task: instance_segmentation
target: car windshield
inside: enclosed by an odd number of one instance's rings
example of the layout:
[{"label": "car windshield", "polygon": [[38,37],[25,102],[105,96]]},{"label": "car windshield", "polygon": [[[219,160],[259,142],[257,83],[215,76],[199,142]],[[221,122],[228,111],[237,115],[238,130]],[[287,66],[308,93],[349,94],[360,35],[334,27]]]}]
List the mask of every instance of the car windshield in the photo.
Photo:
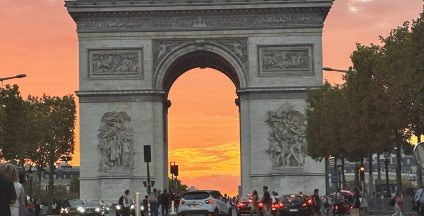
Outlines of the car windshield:
[{"label": "car windshield", "polygon": [[282,202],[285,203],[291,203],[298,202],[302,202],[302,200],[301,196],[297,195],[286,195],[288,196],[283,196],[282,198]]},{"label": "car windshield", "polygon": [[196,200],[205,199],[209,197],[209,193],[205,192],[192,192],[184,194],[183,199],[188,200]]},{"label": "car windshield", "polygon": [[99,201],[89,200],[91,201],[86,201],[85,204],[87,206],[94,206],[99,205]]},{"label": "car windshield", "polygon": [[82,200],[69,200],[68,202],[70,206],[79,206],[83,205],[83,204]]},{"label": "car windshield", "polygon": [[240,200],[242,202],[249,202],[250,201],[249,197],[241,197]]}]

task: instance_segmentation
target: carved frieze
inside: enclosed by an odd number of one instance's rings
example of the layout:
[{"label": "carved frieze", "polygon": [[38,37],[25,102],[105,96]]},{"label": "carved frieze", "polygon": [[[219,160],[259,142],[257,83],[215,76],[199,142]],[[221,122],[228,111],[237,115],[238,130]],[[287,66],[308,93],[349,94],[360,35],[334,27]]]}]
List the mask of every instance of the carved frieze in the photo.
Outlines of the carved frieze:
[{"label": "carved frieze", "polygon": [[202,11],[201,13],[193,11],[187,12],[175,12],[168,14],[164,12],[155,14],[151,13],[137,12],[126,12],[119,15],[105,13],[87,14],[78,14],[74,16],[77,22],[77,32],[128,32],[139,31],[144,32],[198,30],[231,29],[254,29],[277,28],[310,27],[322,27],[326,13],[320,10],[307,9],[305,12],[300,9],[293,10],[289,9],[275,9],[268,11],[255,10],[249,11],[250,10],[243,11],[237,10],[231,13],[227,11]]},{"label": "carved frieze", "polygon": [[143,66],[142,49],[130,49],[126,50],[120,49],[114,49],[112,50],[109,49],[105,50],[89,50],[89,77],[95,79],[120,79],[143,78]]},{"label": "carved frieze", "polygon": [[133,137],[134,133],[131,123],[131,119],[126,112],[115,112],[105,112],[101,120],[101,124],[98,135],[98,147],[100,155],[99,172],[103,172],[130,171],[134,168],[134,156],[135,154]]},{"label": "carved frieze", "polygon": [[287,45],[283,46],[260,46],[258,56],[259,60],[259,76],[270,76],[293,75],[313,75],[313,56],[312,52],[313,48],[312,45]]},{"label": "carved frieze", "polygon": [[269,111],[267,114],[267,118],[265,122],[270,126],[271,130],[268,137],[269,145],[266,151],[269,154],[274,167],[280,168],[291,167],[302,167],[304,164],[306,155],[305,151],[306,141],[305,137],[306,123],[306,116],[302,113],[294,109],[289,103],[285,103],[276,112]]},{"label": "carved frieze", "polygon": [[210,45],[215,46],[227,51],[227,53],[238,59],[243,66],[247,69],[248,65],[248,55],[247,38],[227,38],[223,39],[219,38],[208,38],[200,40],[190,39],[173,39],[153,40],[153,66],[154,72],[165,57],[174,51],[185,46],[193,45],[200,46]]}]

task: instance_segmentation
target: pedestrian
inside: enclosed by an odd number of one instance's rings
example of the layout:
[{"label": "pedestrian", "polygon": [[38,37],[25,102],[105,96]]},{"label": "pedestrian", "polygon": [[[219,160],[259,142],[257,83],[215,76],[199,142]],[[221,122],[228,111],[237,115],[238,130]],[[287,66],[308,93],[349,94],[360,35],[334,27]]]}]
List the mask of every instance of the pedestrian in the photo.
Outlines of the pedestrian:
[{"label": "pedestrian", "polygon": [[360,206],[360,214],[361,216],[368,215],[368,195],[365,190],[361,190],[362,188],[360,187],[360,195],[361,199]]},{"label": "pedestrian", "polygon": [[7,163],[0,167],[0,173],[2,173],[4,178],[8,181],[13,182],[14,187],[15,189],[16,197],[16,201],[14,204],[10,204],[10,208],[11,216],[25,216],[26,211],[25,198],[25,192],[23,187],[21,183],[19,183],[19,174],[16,168],[13,164]]},{"label": "pedestrian", "polygon": [[129,189],[126,189],[123,195],[123,202],[124,216],[130,216],[130,200],[129,191],[130,193]]},{"label": "pedestrian", "polygon": [[253,214],[257,214],[258,212],[258,204],[259,200],[258,193],[256,190],[253,190],[251,197],[252,202],[250,203],[251,207],[250,212],[250,216],[253,216]]},{"label": "pedestrian", "polygon": [[3,168],[4,164],[0,164],[0,215],[9,216],[11,216],[11,213],[9,205],[12,204],[16,203],[17,197],[13,181],[8,180],[4,177]]},{"label": "pedestrian", "polygon": [[318,189],[314,189],[313,199],[314,207],[314,212],[319,215],[321,215],[321,210],[320,212],[321,206],[320,198],[319,194],[319,190]]},{"label": "pedestrian", "polygon": [[401,192],[402,191],[397,191],[395,196],[394,199],[396,200],[395,204],[394,208],[395,206],[395,213],[391,216],[398,216],[396,215],[403,216],[403,196]]},{"label": "pedestrian", "polygon": [[270,216],[271,212],[272,201],[269,191],[268,193],[268,188],[267,186],[263,186],[263,196],[261,200],[261,201],[263,204],[263,212],[264,216]]},{"label": "pedestrian", "polygon": [[41,212],[41,208],[40,204],[41,205],[35,197],[34,202],[34,216],[39,216]]},{"label": "pedestrian", "polygon": [[150,205],[151,215],[154,216],[158,216],[158,200],[157,189],[155,188],[154,187],[153,192],[151,192],[148,196],[149,203]]},{"label": "pedestrian", "polygon": [[161,211],[159,211],[160,210],[162,209],[162,194],[160,189],[158,189],[157,192],[158,196],[158,215],[163,216]]},{"label": "pedestrian", "polygon": [[144,197],[142,204],[143,202],[143,210],[144,216],[148,216],[149,214],[149,206],[148,197],[146,194],[145,199]]},{"label": "pedestrian", "polygon": [[165,190],[164,188],[164,190],[161,197],[162,206],[161,207],[162,216],[168,216],[169,212],[169,207],[170,209],[169,202],[170,204],[169,199],[169,195],[166,188]]},{"label": "pedestrian", "polygon": [[358,189],[356,188],[354,188],[353,193],[353,200],[352,209],[350,211],[350,215],[353,216],[359,216],[360,201],[360,194]]}]

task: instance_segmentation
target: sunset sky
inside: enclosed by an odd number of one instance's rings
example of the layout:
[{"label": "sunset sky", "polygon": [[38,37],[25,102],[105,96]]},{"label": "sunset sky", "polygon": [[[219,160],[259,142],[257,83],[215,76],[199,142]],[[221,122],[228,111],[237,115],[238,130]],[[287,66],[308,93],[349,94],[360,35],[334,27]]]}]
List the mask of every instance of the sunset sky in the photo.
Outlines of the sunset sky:
[{"label": "sunset sky", "polygon": [[[210,69],[194,69],[182,75],[171,88],[170,97],[172,105],[169,111],[169,160],[179,163],[180,178],[185,184],[205,188],[216,188],[231,194],[235,193],[240,182],[240,159],[238,109],[234,103],[236,97],[234,85],[228,78],[218,71]],[[67,13],[63,0],[0,0],[0,77],[12,76],[21,73],[27,74],[27,78],[5,81],[4,84],[18,84],[24,97],[29,94],[40,96],[44,94],[61,96],[67,94],[73,94],[78,88],[78,43],[75,23]],[[385,36],[392,29],[406,21],[417,18],[423,7],[423,0],[336,0],[325,22],[323,37],[323,58],[324,66],[346,69],[351,65],[350,56],[357,42],[366,44],[379,42],[379,35]],[[341,75],[334,72],[324,72],[325,78],[332,82],[341,82]],[[79,165],[79,138],[78,140],[73,165]],[[215,182],[226,182],[216,186]]]}]

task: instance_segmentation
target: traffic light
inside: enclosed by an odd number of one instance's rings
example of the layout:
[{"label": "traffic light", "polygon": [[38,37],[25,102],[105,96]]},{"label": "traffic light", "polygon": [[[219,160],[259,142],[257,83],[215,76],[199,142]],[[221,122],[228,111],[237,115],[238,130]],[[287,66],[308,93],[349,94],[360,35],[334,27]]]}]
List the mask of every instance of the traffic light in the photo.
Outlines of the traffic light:
[{"label": "traffic light", "polygon": [[365,168],[363,164],[362,163],[359,167],[360,180],[363,181],[365,180]]},{"label": "traffic light", "polygon": [[175,174],[176,165],[175,162],[170,162],[170,172],[172,175],[176,175]]},{"label": "traffic light", "polygon": [[178,176],[178,165],[175,165],[174,168],[174,176]]}]

